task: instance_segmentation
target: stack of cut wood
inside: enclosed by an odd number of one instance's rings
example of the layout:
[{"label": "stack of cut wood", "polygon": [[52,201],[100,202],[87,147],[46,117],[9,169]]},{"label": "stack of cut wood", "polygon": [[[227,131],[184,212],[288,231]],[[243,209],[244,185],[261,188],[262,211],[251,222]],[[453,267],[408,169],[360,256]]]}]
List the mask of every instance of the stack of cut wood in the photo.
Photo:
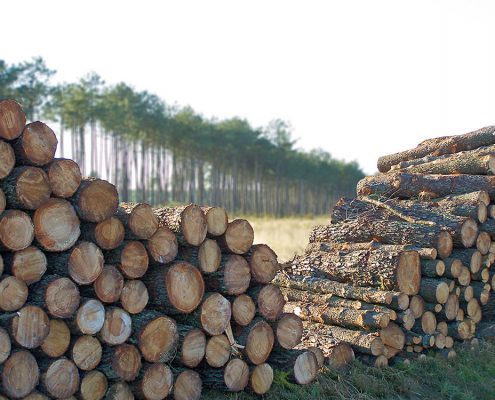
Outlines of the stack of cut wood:
[{"label": "stack of cut wood", "polygon": [[495,288],[495,268],[491,268],[495,260],[495,186],[495,126],[462,135],[437,138],[424,141],[414,149],[380,158],[378,162],[380,174],[363,179],[357,186],[357,198],[340,200],[332,211],[330,225],[314,227],[306,254],[297,257],[286,265],[285,271],[278,274],[274,282],[280,286],[287,301],[285,311],[293,311],[303,319],[309,331],[324,332],[336,339],[349,343],[366,360],[376,365],[386,365],[393,357],[416,357],[426,349],[435,348],[452,355],[454,341],[472,339],[482,318],[495,318],[495,301],[491,290]]},{"label": "stack of cut wood", "polygon": [[203,386],[238,392],[247,387],[259,395],[268,392],[273,380],[273,366],[290,371],[296,381],[303,384],[314,380],[321,361],[319,350],[290,349],[300,345],[303,334],[302,322],[296,315],[282,313],[285,303],[282,291],[271,283],[279,267],[276,254],[266,245],[253,245],[254,232],[248,221],[240,219],[229,221],[223,208],[192,206],[153,209],[147,204],[119,204],[115,186],[103,180],[81,177],[78,165],[71,160],[54,158],[58,142],[54,132],[42,122],[27,123],[21,105],[10,99],[0,103],[0,347],[1,393],[10,399],[33,398],[127,399],[131,398],[162,399],[173,393],[174,399],[199,399]]}]

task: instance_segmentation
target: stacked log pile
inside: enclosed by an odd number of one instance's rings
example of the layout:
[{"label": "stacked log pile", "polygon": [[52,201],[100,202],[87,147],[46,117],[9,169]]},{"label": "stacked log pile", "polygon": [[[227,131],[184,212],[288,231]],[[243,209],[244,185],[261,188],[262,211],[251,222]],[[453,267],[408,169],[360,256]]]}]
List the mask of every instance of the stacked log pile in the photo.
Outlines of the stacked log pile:
[{"label": "stacked log pile", "polygon": [[[0,106],[0,394],[11,399],[32,398],[127,399],[134,398],[156,400],[172,396],[176,399],[199,399],[204,386],[238,392],[247,388],[258,394],[267,393],[273,381],[273,366],[289,371],[297,383],[306,384],[314,379],[324,357],[342,365],[354,356],[351,348],[337,339],[326,343],[325,354],[315,348],[306,350],[303,344],[303,322],[294,314],[284,312],[285,301],[281,289],[271,283],[279,268],[276,255],[266,244],[253,245],[254,232],[248,221],[241,219],[230,220],[223,208],[191,206],[154,209],[146,204],[119,204],[115,186],[97,178],[82,178],[77,164],[70,160],[54,158],[58,140],[52,130],[42,122],[27,123],[21,106],[13,100],[3,100]],[[305,333],[304,343],[312,343],[312,338]]]},{"label": "stacked log pile", "polygon": [[331,212],[331,221],[328,225],[315,227],[310,236],[310,243],[304,255],[295,257],[273,281],[281,287],[286,300],[285,310],[294,312],[303,319],[308,331],[326,332],[333,338],[347,343],[368,362],[378,366],[386,365],[395,357],[414,357],[428,349],[452,349],[454,342],[472,339],[482,319],[494,318],[495,298],[492,291],[495,287],[495,274],[492,266],[495,260],[495,179],[495,127],[491,126],[468,134],[425,140],[414,149],[380,158],[378,164],[380,174],[363,179],[357,186],[357,198],[342,198]]}]

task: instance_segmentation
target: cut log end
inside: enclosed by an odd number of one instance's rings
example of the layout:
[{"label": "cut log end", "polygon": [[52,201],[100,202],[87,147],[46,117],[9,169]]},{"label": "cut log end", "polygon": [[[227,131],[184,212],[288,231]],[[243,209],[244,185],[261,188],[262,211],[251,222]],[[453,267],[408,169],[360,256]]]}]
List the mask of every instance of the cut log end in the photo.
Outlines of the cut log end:
[{"label": "cut log end", "polygon": [[57,358],[62,356],[67,350],[69,348],[71,336],[69,328],[65,322],[61,320],[55,319],[50,320],[49,334],[42,343],[40,347],[43,353],[49,357],[53,358]]},{"label": "cut log end", "polygon": [[3,365],[1,374],[2,384],[2,391],[10,398],[19,399],[29,395],[34,389],[38,383],[39,379],[39,369],[35,358],[30,352],[23,350],[14,353],[9,357]]},{"label": "cut log end", "polygon": [[218,245],[215,240],[210,239],[206,239],[200,246],[198,254],[199,264],[200,269],[205,273],[212,273],[218,270],[221,263],[221,251]]},{"label": "cut log end", "polygon": [[201,309],[200,318],[202,327],[209,335],[218,335],[224,332],[230,322],[232,310],[230,302],[217,292],[208,296],[201,305]]},{"label": "cut log end", "polygon": [[262,284],[266,284],[271,282],[279,269],[279,265],[277,260],[277,256],[273,250],[268,246],[264,244],[259,244],[252,247],[250,260],[249,261],[252,276],[255,281]]},{"label": "cut log end", "polygon": [[116,248],[123,242],[125,234],[125,229],[123,225],[119,219],[115,217],[111,217],[102,221],[97,224],[94,231],[96,242],[98,246],[105,250],[111,250]]},{"label": "cut log end", "polygon": [[23,250],[17,252],[13,255],[10,267],[13,275],[22,280],[28,285],[39,281],[45,273],[47,269],[47,260],[45,255],[41,250],[33,246],[31,246]]},{"label": "cut log end", "polygon": [[[389,346],[395,349],[402,350],[405,344],[405,335],[403,330],[395,323],[391,322],[388,326],[380,331],[380,338],[383,345]],[[372,350],[372,355],[380,355],[378,354],[374,354]],[[382,351],[380,354],[384,353],[382,347]]]},{"label": "cut log end", "polygon": [[167,271],[165,279],[167,293],[170,303],[178,310],[184,313],[189,313],[195,310],[200,304],[204,294],[205,287],[203,278],[199,269],[188,263],[184,262],[177,262]]},{"label": "cut log end", "polygon": [[70,360],[62,358],[51,362],[46,371],[42,377],[43,386],[49,394],[55,398],[64,399],[68,398],[75,394],[79,388],[79,380],[80,382],[78,367]]},{"label": "cut log end", "polygon": [[173,391],[175,400],[199,400],[201,396],[202,390],[202,381],[200,375],[196,371],[190,370],[185,370],[178,375],[175,382]]},{"label": "cut log end", "polygon": [[28,305],[19,310],[14,318],[13,318],[11,326],[11,335],[15,342],[24,348],[31,349],[35,348],[41,345],[48,335],[50,327],[48,316],[46,314],[42,309],[36,306]]},{"label": "cut log end", "polygon": [[[330,350],[328,356],[328,362],[330,366],[336,369],[341,370],[347,368],[351,362],[355,359],[355,355],[354,351],[351,346],[347,343],[343,342],[339,342],[334,346]],[[381,346],[383,352],[383,342]]]},{"label": "cut log end", "polygon": [[112,357],[112,362],[111,362],[113,370],[119,378],[125,381],[131,381],[135,380],[138,375],[141,368],[141,356],[139,350],[134,346],[130,344],[121,344],[115,348]]},{"label": "cut log end", "polygon": [[25,126],[26,122],[26,116],[20,104],[12,99],[7,99],[5,100],[0,100],[0,137],[8,141],[15,139],[20,136]]},{"label": "cut log end", "polygon": [[298,356],[295,362],[293,370],[294,378],[297,383],[301,385],[305,385],[310,383],[316,378],[318,371],[318,364],[317,359],[314,353],[310,351],[307,351]]},{"label": "cut log end", "polygon": [[130,213],[129,218],[127,224],[132,233],[141,239],[150,239],[154,235],[158,228],[159,222],[153,211],[152,207],[148,204],[144,203],[140,203],[133,207]]},{"label": "cut log end", "polygon": [[112,265],[106,265],[100,275],[96,280],[93,285],[94,290],[98,299],[104,303],[113,303],[119,300],[122,291],[124,286],[124,278],[118,269],[118,268]]},{"label": "cut log end", "polygon": [[442,259],[449,257],[452,252],[453,248],[453,241],[452,237],[448,232],[444,231],[443,231],[438,235],[437,242],[437,247],[438,256]]},{"label": "cut log end", "polygon": [[297,315],[288,313],[282,315],[280,319],[277,322],[276,331],[276,335],[277,341],[280,346],[285,349],[291,349],[298,345],[301,341],[303,334],[303,324],[301,320]]},{"label": "cut log end", "polygon": [[85,335],[87,336],[81,336],[76,339],[72,347],[71,353],[71,357],[74,362],[79,369],[85,371],[89,371],[95,369],[101,360],[102,354],[102,347],[98,339],[92,336]]},{"label": "cut log end", "polygon": [[253,326],[249,332],[246,343],[245,350],[248,357],[251,362],[256,365],[264,363],[268,358],[273,348],[275,338],[273,331],[270,325],[264,321],[259,321]]},{"label": "cut log end", "polygon": [[485,223],[489,216],[489,210],[487,206],[482,202],[479,202],[478,206],[477,215],[478,218],[477,218],[480,223]]},{"label": "cut log end", "polygon": [[223,285],[226,289],[226,293],[230,295],[238,295],[244,293],[249,287],[251,280],[251,271],[247,261],[243,257],[236,255],[229,255],[224,267]]},{"label": "cut log end", "polygon": [[421,318],[421,325],[422,331],[426,334],[431,335],[435,333],[437,326],[437,320],[435,314],[429,311],[426,311]]},{"label": "cut log end", "polygon": [[145,247],[141,242],[137,241],[127,241],[122,250],[120,260],[120,268],[122,272],[127,278],[134,279],[142,277],[148,269],[149,265],[149,259],[148,254]]},{"label": "cut log end", "polygon": [[48,178],[46,174],[42,169],[34,167],[21,167],[13,171],[15,172],[19,169],[15,185],[15,191],[17,202],[19,203],[20,207],[29,210],[35,210],[44,204],[50,198],[51,190]]},{"label": "cut log end", "polygon": [[118,207],[118,194],[115,186],[106,181],[98,179],[83,181],[75,195],[77,199],[77,210],[81,219],[89,222],[93,222],[97,223],[111,217],[116,211]]},{"label": "cut log end", "polygon": [[111,307],[106,309],[104,323],[99,333],[100,339],[105,343],[111,346],[121,344],[127,341],[132,331],[132,322],[128,313],[122,309],[115,307]]},{"label": "cut log end", "polygon": [[206,219],[207,223],[207,228],[208,234],[215,237],[220,236],[224,234],[227,228],[228,224],[228,216],[226,210],[220,207],[209,207],[205,212]]},{"label": "cut log end", "polygon": [[80,393],[81,400],[99,400],[103,399],[108,388],[108,381],[106,377],[101,371],[94,370],[85,374],[81,381],[80,389],[79,393]]},{"label": "cut log end", "polygon": [[74,247],[71,253],[68,264],[68,273],[75,282],[81,285],[87,285],[93,283],[99,276],[103,270],[104,262],[104,257],[99,247],[92,243],[88,242],[81,242]]},{"label": "cut log end", "polygon": [[258,395],[262,395],[267,393],[270,389],[272,385],[274,376],[273,370],[271,366],[267,363],[263,363],[253,368],[250,378],[250,386],[253,391]]},{"label": "cut log end", "polygon": [[478,225],[472,218],[468,218],[462,225],[461,230],[461,240],[464,247],[469,248],[473,246],[476,242],[477,237],[479,232]]},{"label": "cut log end", "polygon": [[180,357],[182,364],[190,368],[196,368],[203,359],[205,355],[206,349],[206,337],[201,329],[192,329],[185,335],[182,344],[181,355]]},{"label": "cut log end", "polygon": [[424,312],[424,301],[422,297],[418,295],[416,295],[411,297],[410,302],[409,308],[411,311],[415,319],[419,318]]},{"label": "cut log end", "polygon": [[205,356],[206,361],[211,367],[218,368],[222,367],[229,361],[231,353],[231,347],[230,342],[226,335],[222,334],[223,335],[216,335],[210,338],[207,343],[206,347]]},{"label": "cut log end", "polygon": [[17,210],[6,210],[0,216],[0,243],[7,249],[11,251],[18,251],[23,250],[30,246],[34,238],[34,226],[30,217],[24,212]]},{"label": "cut log end", "polygon": [[198,246],[205,240],[207,232],[207,223],[206,218],[202,210],[198,205],[191,204],[182,211],[181,220],[181,230],[185,240],[190,244],[194,246]]},{"label": "cut log end", "polygon": [[3,179],[7,177],[15,166],[15,156],[14,151],[11,145],[4,141],[0,139],[0,179]]},{"label": "cut log end", "polygon": [[173,374],[169,366],[159,363],[153,364],[144,372],[144,375],[140,385],[140,390],[145,399],[150,400],[159,400],[164,399],[169,395],[172,390],[173,384]]},{"label": "cut log end", "polygon": [[94,335],[98,333],[102,328],[104,324],[105,320],[105,309],[103,305],[99,300],[92,299],[83,303],[79,308],[76,315],[75,324],[78,331],[82,334],[90,335]]},{"label": "cut log end", "polygon": [[478,236],[476,240],[476,247],[481,254],[484,255],[488,254],[490,249],[491,241],[491,237],[489,233],[485,232],[479,232]]},{"label": "cut log end", "polygon": [[225,368],[224,375],[224,381],[226,386],[230,391],[234,392],[238,392],[243,390],[248,385],[249,379],[249,368],[247,364],[242,360],[238,359],[232,359]]},{"label": "cut log end", "polygon": [[397,282],[399,291],[408,295],[414,295],[419,292],[421,280],[421,266],[419,254],[414,251],[403,251],[399,257],[399,263],[397,269]]},{"label": "cut log end", "polygon": [[74,195],[77,190],[78,189],[82,179],[81,172],[78,164],[72,160],[66,159],[56,159],[45,168],[49,181],[54,196],[62,198],[68,198]]},{"label": "cut log end", "polygon": [[146,285],[142,281],[138,280],[129,280],[125,282],[120,295],[120,301],[122,306],[128,313],[133,314],[137,314],[143,311],[147,305],[149,300],[149,296],[148,291]]},{"label": "cut log end", "polygon": [[57,318],[69,318],[75,313],[79,306],[80,298],[79,290],[76,284],[68,278],[63,277],[54,280],[48,284],[45,295],[45,299],[46,307],[50,315]]},{"label": "cut log end", "polygon": [[224,235],[224,242],[227,249],[231,252],[235,254],[243,254],[247,252],[251,247],[253,243],[254,239],[254,231],[250,223],[243,219],[236,219],[228,224],[227,230]]},{"label": "cut log end", "polygon": [[178,244],[176,236],[169,228],[161,227],[154,231],[156,232],[148,239],[147,245],[148,249],[153,260],[157,262],[165,264],[171,262],[176,258],[178,251]]},{"label": "cut log end", "polygon": [[285,299],[279,287],[270,284],[263,287],[260,291],[258,295],[257,303],[259,311],[268,321],[274,321],[282,314],[285,303]]},{"label": "cut log end", "polygon": [[256,306],[254,302],[251,297],[245,294],[236,297],[232,305],[232,315],[236,323],[241,326],[247,326],[253,319],[255,315],[256,311]]},{"label": "cut log end", "polygon": [[147,323],[143,329],[137,334],[138,344],[144,359],[149,362],[169,362],[175,355],[179,338],[178,330],[176,322],[172,318],[165,316],[160,316]]},{"label": "cut log end", "polygon": [[26,302],[29,293],[28,288],[25,282],[18,278],[14,276],[5,276],[0,279],[0,310],[8,312],[16,311],[23,307]]}]

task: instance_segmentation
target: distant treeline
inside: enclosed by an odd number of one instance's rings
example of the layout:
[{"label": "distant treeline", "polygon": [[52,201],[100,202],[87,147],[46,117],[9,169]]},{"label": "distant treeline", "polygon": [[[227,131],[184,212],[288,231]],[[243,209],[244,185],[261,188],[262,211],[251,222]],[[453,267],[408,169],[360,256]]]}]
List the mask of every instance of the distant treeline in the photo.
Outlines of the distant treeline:
[{"label": "distant treeline", "polygon": [[84,174],[102,177],[117,185],[123,201],[145,201],[154,204],[191,202],[225,206],[230,212],[248,214],[271,214],[281,216],[295,214],[316,214],[327,213],[333,202],[341,196],[354,194],[356,182],[364,176],[356,162],[347,163],[332,158],[330,154],[322,150],[307,152],[295,148],[289,124],[277,119],[262,128],[253,128],[246,120],[238,118],[223,120],[207,119],[188,107],[170,106],[157,96],[146,91],[137,91],[124,82],[109,86],[96,74],[92,73],[76,82],[53,85],[49,81],[56,72],[47,67],[43,59],[35,58],[19,64],[8,64],[0,59],[0,98],[14,98],[21,102],[30,120],[42,119],[56,123],[52,125],[59,138],[58,156],[72,158],[80,164]]}]

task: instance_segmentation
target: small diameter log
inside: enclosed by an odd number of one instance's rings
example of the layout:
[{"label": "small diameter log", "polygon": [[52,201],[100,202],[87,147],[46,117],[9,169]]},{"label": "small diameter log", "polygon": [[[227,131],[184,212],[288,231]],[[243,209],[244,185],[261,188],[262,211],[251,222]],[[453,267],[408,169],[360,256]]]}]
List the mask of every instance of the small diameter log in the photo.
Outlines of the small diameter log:
[{"label": "small diameter log", "polygon": [[76,393],[79,388],[80,379],[78,370],[75,364],[70,360],[64,358],[60,358],[55,360],[48,359],[43,361],[41,379],[42,387],[45,392],[54,398],[61,399],[67,399]]},{"label": "small diameter log", "polygon": [[30,217],[24,212],[17,210],[5,210],[0,216],[0,247],[9,251],[18,251],[23,250],[30,246],[34,238],[34,226]]},{"label": "small diameter log", "polygon": [[242,359],[231,359],[223,371],[222,369],[212,369],[203,371],[202,380],[204,385],[207,387],[234,392],[238,392],[244,390],[249,381],[249,367]]},{"label": "small diameter log", "polygon": [[81,220],[85,221],[98,223],[114,215],[118,207],[118,194],[115,186],[104,180],[93,178],[84,178],[78,189],[71,199],[76,210]]},{"label": "small diameter log", "polygon": [[17,399],[23,398],[31,393],[37,385],[39,381],[39,370],[37,362],[34,356],[29,351],[21,350],[13,353],[11,355],[5,362],[2,367],[1,377],[2,383],[2,391],[8,398]]},{"label": "small diameter log", "polygon": [[402,350],[405,344],[405,335],[402,329],[395,323],[391,322],[386,328],[380,330],[380,337],[384,345],[389,346],[395,349]]},{"label": "small diameter log", "polygon": [[226,295],[238,295],[244,293],[249,287],[251,280],[251,271],[247,261],[242,256],[236,255],[226,255],[224,260],[223,260],[221,268],[215,272],[204,276],[205,284],[209,291],[219,292]]},{"label": "small diameter log", "polygon": [[225,232],[218,240],[221,247],[226,251],[236,254],[245,254],[251,247],[254,240],[254,231],[251,225],[247,220],[241,219],[237,219],[230,222]]},{"label": "small diameter log", "polygon": [[180,373],[176,378],[173,390],[174,400],[199,400],[201,396],[202,390],[202,380],[200,375],[196,371],[190,370],[185,370]]},{"label": "small diameter log", "polygon": [[37,121],[26,125],[20,137],[19,137],[13,142],[13,146],[16,156],[17,163],[23,165],[43,166],[51,162],[54,158],[58,143],[56,136],[52,129],[42,122]]},{"label": "small diameter log", "polygon": [[460,300],[467,302],[471,300],[474,296],[474,289],[472,285],[469,286],[461,288],[461,292],[460,297],[459,295]]},{"label": "small diameter log", "polygon": [[69,328],[66,323],[62,320],[56,319],[51,319],[49,323],[49,333],[42,343],[40,347],[41,352],[46,356],[52,358],[56,358],[60,357],[68,350],[70,343],[71,336]]},{"label": "small diameter log", "polygon": [[74,331],[80,334],[87,335],[96,335],[102,328],[105,321],[105,309],[103,305],[100,301],[94,299],[90,299],[83,302],[79,308],[73,321],[72,322],[72,326]]},{"label": "small diameter log", "polygon": [[381,355],[377,357],[366,355],[361,355],[359,359],[361,361],[365,364],[372,367],[377,368],[384,368],[388,367],[389,363],[387,358],[385,355]]},{"label": "small diameter log", "polygon": [[72,317],[79,307],[80,299],[80,294],[78,286],[74,282],[68,278],[57,275],[45,275],[40,281],[32,285],[29,290],[29,303],[37,305],[46,308],[47,312],[53,317],[58,318],[68,318]]},{"label": "small diameter log", "polygon": [[477,239],[476,240],[476,247],[480,252],[483,255],[487,255],[489,252],[490,247],[491,243],[491,237],[489,233],[481,231],[478,235]]},{"label": "small diameter log", "polygon": [[105,312],[105,319],[102,327],[99,333],[99,337],[102,342],[111,346],[121,344],[127,341],[132,332],[132,320],[128,313],[122,309],[117,307],[108,307]]},{"label": "small diameter log", "polygon": [[74,209],[68,201],[61,199],[52,198],[36,210],[33,218],[35,237],[37,241],[45,251],[58,252],[67,250],[75,244],[80,235],[80,222]]},{"label": "small diameter log", "polygon": [[436,303],[445,304],[448,298],[450,292],[449,285],[445,279],[422,278],[421,282],[420,295],[427,301],[431,303]]},{"label": "small diameter log", "polygon": [[8,333],[5,329],[1,328],[0,329],[0,365],[4,363],[7,360],[11,353],[12,345],[10,337]]},{"label": "small diameter log", "polygon": [[226,329],[230,322],[232,313],[231,309],[231,305],[229,301],[219,293],[214,293],[205,295],[205,299],[201,305],[200,316],[201,325],[204,331],[212,336],[222,334]]},{"label": "small diameter log", "polygon": [[285,299],[279,287],[271,284],[260,287],[256,287],[250,290],[249,294],[257,304],[258,311],[263,317],[269,321],[274,321],[279,318],[283,311],[285,303]]},{"label": "small diameter log", "polygon": [[10,208],[30,210],[35,210],[45,203],[50,198],[51,190],[47,175],[42,169],[35,167],[16,167],[7,178],[2,181],[2,187],[8,204]]},{"label": "small diameter log", "polygon": [[173,319],[155,311],[148,310],[132,316],[134,337],[133,338],[140,350],[144,359],[149,362],[167,362],[172,360],[176,354],[179,342],[179,336],[177,324]]},{"label": "small diameter log", "polygon": [[10,333],[11,337],[14,341],[18,345],[28,349],[33,349],[41,345],[48,335],[50,327],[48,316],[46,314],[41,308],[31,305],[27,305],[21,309],[11,318]]},{"label": "small diameter log", "polygon": [[207,231],[209,235],[215,237],[220,236],[224,234],[227,228],[228,224],[228,217],[227,213],[225,209],[220,207],[202,207],[203,212],[206,218],[207,224]]},{"label": "small diameter log", "polygon": [[285,349],[292,349],[298,345],[302,341],[303,331],[304,327],[300,317],[292,313],[284,313],[277,322],[276,325],[275,332],[278,345]]},{"label": "small diameter log", "polygon": [[207,224],[205,215],[199,206],[192,204],[181,207],[166,207],[153,210],[158,219],[159,225],[167,227],[181,237],[178,238],[194,246],[198,246],[203,242],[206,237],[207,231]]},{"label": "small diameter log", "polygon": [[123,224],[115,217],[111,217],[98,223],[84,223],[81,228],[81,239],[95,243],[104,250],[111,250],[115,249],[121,245],[124,239],[125,231]]},{"label": "small diameter log", "polygon": [[205,358],[208,365],[212,367],[218,368],[222,367],[229,361],[231,353],[231,347],[230,342],[226,335],[222,334],[223,335],[216,335],[208,339],[205,352]]},{"label": "small diameter log", "polygon": [[11,312],[16,311],[23,307],[27,300],[28,296],[28,288],[25,282],[13,276],[3,275],[5,276],[0,277],[0,310],[6,312]]},{"label": "small diameter log", "polygon": [[124,278],[116,266],[110,265],[105,265],[102,272],[93,284],[93,288],[97,298],[104,303],[113,303],[118,301],[121,295],[124,285]]},{"label": "small diameter log", "polygon": [[14,151],[11,145],[4,141],[0,139],[0,179],[4,179],[10,174],[13,169],[15,165],[15,158]]},{"label": "small diameter log", "polygon": [[5,257],[5,264],[6,270],[16,277],[24,281],[28,286],[39,281],[45,273],[47,269],[47,260],[45,255],[39,248],[32,246],[28,246],[26,249],[15,252]]},{"label": "small diameter log", "polygon": [[418,223],[411,223],[402,221],[388,220],[377,220],[359,217],[354,220],[323,226],[316,226],[310,234],[310,243],[315,242],[347,242],[351,241],[360,242],[368,242],[379,236],[381,242],[385,244],[408,244],[423,247],[431,247],[436,248],[441,259],[448,257],[452,253],[453,241],[451,235],[438,226],[431,226]]},{"label": "small diameter log", "polygon": [[148,291],[145,284],[140,280],[129,280],[125,282],[120,295],[120,301],[121,305],[128,313],[132,314],[136,314],[142,312],[148,304],[149,296]]},{"label": "small diameter log", "polygon": [[26,116],[23,110],[21,105],[13,99],[6,99],[4,100],[0,100],[0,136],[1,138],[9,141],[15,139],[20,136],[23,131],[26,123]]},{"label": "small diameter log", "polygon": [[468,286],[471,282],[471,275],[470,271],[467,267],[463,267],[461,270],[461,273],[457,279],[458,283],[463,286]]},{"label": "small diameter log", "polygon": [[156,262],[164,264],[173,261],[177,257],[178,249],[178,244],[176,235],[169,229],[165,227],[159,227],[155,232],[149,239],[147,242],[147,248],[152,259]]},{"label": "small diameter log", "polygon": [[75,339],[70,352],[71,358],[79,369],[85,371],[89,371],[95,369],[100,362],[102,357],[102,347],[98,339],[93,336],[89,336],[80,336]]},{"label": "small diameter log", "polygon": [[444,274],[446,267],[444,261],[440,260],[428,260],[422,259],[421,262],[421,272],[423,276],[431,277],[434,278],[442,276]]},{"label": "small diameter log", "polygon": [[255,315],[256,311],[256,306],[254,302],[251,297],[245,294],[240,295],[236,296],[232,304],[232,316],[237,324],[241,326],[247,326],[253,319]]},{"label": "small diameter log", "polygon": [[[460,259],[452,257],[449,257],[444,260],[445,268],[444,276],[451,279],[457,278],[461,275],[463,266],[463,264]],[[480,253],[476,251],[477,255],[478,254]]]},{"label": "small diameter log", "polygon": [[272,283],[278,286],[324,294],[331,294],[348,299],[361,300],[365,302],[387,305],[397,305],[399,309],[404,310],[408,308],[409,304],[409,297],[404,294],[399,294],[395,292],[383,291],[372,288],[363,288],[324,279],[315,278],[308,276],[290,276],[282,273],[278,273]]},{"label": "small diameter log", "polygon": [[171,393],[173,386],[173,374],[169,366],[161,363],[157,363],[155,364],[146,364],[141,370],[139,380],[133,385],[136,397],[140,399],[153,400],[161,400],[166,398]]},{"label": "small diameter log", "polygon": [[413,315],[416,320],[418,318],[423,314],[424,310],[424,300],[421,296],[417,295],[411,297],[409,309],[411,310]]},{"label": "small diameter log", "polygon": [[256,244],[258,245],[253,245],[247,256],[251,270],[251,274],[255,282],[262,284],[267,284],[271,282],[279,269],[279,264],[277,260],[277,256],[273,250],[268,245],[262,244]]},{"label": "small diameter log", "polygon": [[158,229],[159,223],[158,219],[154,213],[152,208],[149,204],[143,203],[132,204],[128,203],[121,203],[117,211],[117,215],[120,220],[124,222],[129,231],[129,239],[141,239],[146,240],[151,238]]},{"label": "small diameter log", "polygon": [[135,346],[125,343],[112,348],[106,348],[103,353],[101,362],[98,366],[98,370],[104,373],[109,380],[115,380],[132,381],[136,379],[140,371],[142,365],[141,360],[141,355],[139,351]]},{"label": "small diameter log", "polygon": [[53,196],[61,198],[68,198],[74,195],[77,190],[78,189],[82,179],[81,172],[78,164],[72,160],[60,158],[59,159],[55,159],[50,163],[44,167],[44,169],[48,177]]},{"label": "small diameter log", "polygon": [[218,245],[215,240],[209,239],[205,239],[205,241],[200,245],[198,253],[198,264],[200,268],[203,273],[211,273],[216,271],[220,267],[221,259],[221,251]]},{"label": "small diameter log", "polygon": [[118,264],[121,271],[125,277],[132,279],[140,278],[147,272],[149,264],[149,258],[145,247],[140,241],[126,241],[117,248],[105,253],[105,262],[112,264]]},{"label": "small diameter log", "polygon": [[120,381],[111,385],[108,389],[106,394],[105,399],[112,400],[134,400],[134,395],[130,386],[124,382]]},{"label": "small diameter log", "polygon": [[270,389],[272,385],[274,376],[273,370],[271,366],[267,363],[263,363],[254,367],[251,372],[249,383],[251,390],[258,395],[262,395],[267,393]]},{"label": "small diameter log", "polygon": [[180,354],[180,362],[185,366],[191,368],[196,368],[203,359],[205,355],[206,351],[206,337],[202,330],[198,328],[189,330],[183,337]]},{"label": "small diameter log", "polygon": [[421,318],[421,320],[416,321],[416,322],[412,330],[416,332],[419,332],[424,333],[428,335],[431,335],[435,333],[437,326],[437,322],[436,317],[434,313],[429,311],[426,311]]},{"label": "small diameter log", "polygon": [[80,386],[79,395],[81,400],[99,400],[103,399],[107,391],[108,387],[108,381],[106,376],[102,372],[95,370],[88,372],[82,377]]}]

